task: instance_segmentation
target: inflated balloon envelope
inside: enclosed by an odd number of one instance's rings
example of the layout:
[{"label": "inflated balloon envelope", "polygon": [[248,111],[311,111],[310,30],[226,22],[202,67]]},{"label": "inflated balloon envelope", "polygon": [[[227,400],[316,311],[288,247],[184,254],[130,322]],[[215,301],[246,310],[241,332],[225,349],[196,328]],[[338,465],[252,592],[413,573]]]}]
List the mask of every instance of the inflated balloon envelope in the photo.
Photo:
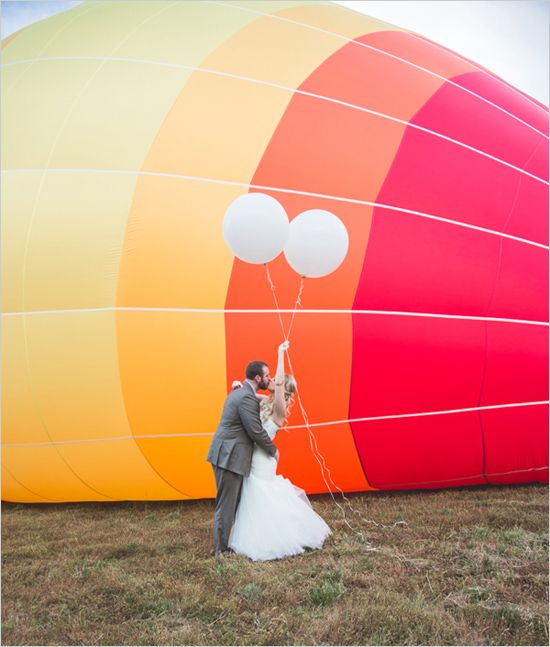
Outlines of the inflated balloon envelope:
[{"label": "inflated balloon envelope", "polygon": [[[292,223],[303,212],[323,209],[341,220],[350,240],[346,255],[334,272],[306,281],[291,333],[292,364],[311,426],[335,483],[345,491],[511,483],[548,479],[548,109],[484,69],[424,38],[333,4],[320,2],[235,2],[86,2],[14,34],[4,41],[2,54],[3,378],[3,498],[12,501],[53,501],[196,498],[214,496],[215,482],[205,456],[232,379],[241,378],[247,361],[261,357],[274,364],[281,328],[264,267],[237,259],[223,240],[223,218],[230,204],[242,196],[262,192],[278,201]],[[280,472],[310,493],[327,490],[297,406],[293,409],[288,432],[279,432]],[[286,327],[290,323],[300,279],[281,252],[267,263]]]}]

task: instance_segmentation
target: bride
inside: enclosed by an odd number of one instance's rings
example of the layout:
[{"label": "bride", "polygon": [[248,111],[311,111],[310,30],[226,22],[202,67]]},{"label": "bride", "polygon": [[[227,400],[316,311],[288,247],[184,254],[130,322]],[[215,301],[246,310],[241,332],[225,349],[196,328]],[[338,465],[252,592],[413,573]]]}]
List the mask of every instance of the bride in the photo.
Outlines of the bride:
[{"label": "bride", "polygon": [[[320,548],[331,531],[326,523],[313,509],[304,491],[276,473],[277,461],[256,445],[253,452],[250,474],[243,481],[240,500],[228,545],[236,554],[243,554],[254,560],[270,560],[303,553],[306,548]],[[276,376],[270,383],[271,396],[257,394],[260,404],[260,411],[263,427],[272,440],[285,421],[297,387],[293,376],[284,374],[284,354],[290,343],[286,341],[279,346]],[[233,389],[242,386],[240,382],[233,382]]]}]

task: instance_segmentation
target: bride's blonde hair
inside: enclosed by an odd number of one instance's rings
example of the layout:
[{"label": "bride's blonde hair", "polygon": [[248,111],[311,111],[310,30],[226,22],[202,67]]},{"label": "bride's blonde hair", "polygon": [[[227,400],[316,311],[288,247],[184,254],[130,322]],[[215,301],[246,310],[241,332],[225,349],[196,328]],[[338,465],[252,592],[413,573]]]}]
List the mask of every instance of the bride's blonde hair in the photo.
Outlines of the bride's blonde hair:
[{"label": "bride's blonde hair", "polygon": [[[284,374],[284,395],[287,406],[287,413],[291,398],[293,397],[297,389],[296,379],[290,374]],[[267,421],[272,414],[274,405],[274,393],[268,399],[263,401],[260,408],[260,416],[263,423],[267,422]]]}]

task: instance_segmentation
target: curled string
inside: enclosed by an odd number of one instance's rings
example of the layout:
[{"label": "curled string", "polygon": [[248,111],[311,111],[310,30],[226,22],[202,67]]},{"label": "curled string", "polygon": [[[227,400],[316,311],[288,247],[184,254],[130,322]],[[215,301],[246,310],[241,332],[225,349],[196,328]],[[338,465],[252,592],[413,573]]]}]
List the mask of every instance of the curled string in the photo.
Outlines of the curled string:
[{"label": "curled string", "polygon": [[[305,425],[308,431],[310,447],[315,458],[319,465],[323,481],[334,502],[341,512],[345,524],[354,532],[356,532],[348,521],[346,515],[344,508],[336,501],[332,490],[325,476],[325,471],[328,476],[329,481],[341,494],[347,505],[354,514],[359,516],[365,523],[372,523],[378,526],[380,525],[373,521],[365,519],[355,510],[341,488],[333,481],[330,470],[327,465],[324,457],[318,448],[316,437],[309,424],[308,417],[300,397],[299,389],[297,389],[296,394]],[[294,321],[297,308],[302,306],[301,302],[301,298],[304,287],[304,276],[301,276],[300,286],[294,307],[288,333],[285,332],[279,305],[277,300],[275,287],[270,275],[268,266],[265,264],[267,280],[271,288],[284,339],[288,340]],[[290,372],[293,372],[289,351],[287,349],[286,353]],[[374,548],[367,548],[367,550],[377,550]],[[359,531],[357,534],[362,535]]]}]

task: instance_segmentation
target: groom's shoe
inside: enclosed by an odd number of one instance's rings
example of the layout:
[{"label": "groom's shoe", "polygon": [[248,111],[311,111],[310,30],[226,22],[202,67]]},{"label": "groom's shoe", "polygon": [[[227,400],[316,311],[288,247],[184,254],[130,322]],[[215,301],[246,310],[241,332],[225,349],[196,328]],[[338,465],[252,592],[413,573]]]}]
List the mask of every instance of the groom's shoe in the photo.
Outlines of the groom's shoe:
[{"label": "groom's shoe", "polygon": [[226,558],[236,554],[232,549],[225,549],[227,550],[219,551],[213,551],[214,556],[217,558]]},{"label": "groom's shoe", "polygon": [[219,558],[227,557],[227,556],[234,551],[232,551],[228,549],[223,551],[213,549],[210,553],[210,555],[214,557]]}]

